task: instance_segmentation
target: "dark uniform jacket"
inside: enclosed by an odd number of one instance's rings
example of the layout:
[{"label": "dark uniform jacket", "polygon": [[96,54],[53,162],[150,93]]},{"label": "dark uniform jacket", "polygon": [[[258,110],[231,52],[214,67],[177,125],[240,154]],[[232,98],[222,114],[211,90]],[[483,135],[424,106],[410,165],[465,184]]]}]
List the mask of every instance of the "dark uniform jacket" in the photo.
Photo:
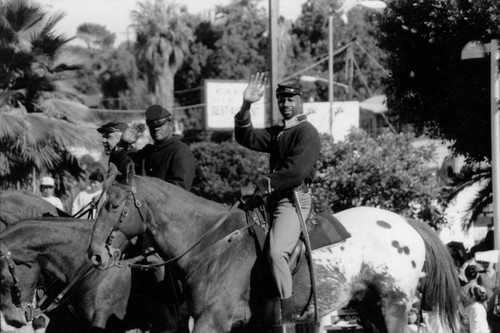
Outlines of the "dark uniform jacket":
[{"label": "dark uniform jacket", "polygon": [[141,150],[116,151],[111,154],[110,161],[116,165],[118,169],[122,172],[131,159],[136,165],[136,173],[158,178],[179,186],[189,191],[191,188],[195,173],[195,160],[189,146],[182,142],[180,136],[175,135],[160,143],[147,145]]},{"label": "dark uniform jacket", "polygon": [[320,154],[321,147],[320,138],[318,132],[314,126],[308,122],[305,115],[299,115],[295,117],[282,126],[274,126],[263,129],[253,129],[249,115],[249,111],[244,118],[240,112],[235,117],[235,137],[237,142],[246,147],[253,150],[270,153],[270,165],[271,173],[268,177],[270,178],[272,191],[281,192],[289,191],[297,187],[303,183],[310,183],[314,177],[316,169],[315,166]]}]

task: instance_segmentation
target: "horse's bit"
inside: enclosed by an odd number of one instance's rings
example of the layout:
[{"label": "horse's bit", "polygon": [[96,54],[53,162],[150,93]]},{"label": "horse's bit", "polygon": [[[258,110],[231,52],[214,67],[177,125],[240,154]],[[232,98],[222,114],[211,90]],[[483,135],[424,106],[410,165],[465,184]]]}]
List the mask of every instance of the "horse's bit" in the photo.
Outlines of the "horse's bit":
[{"label": "horse's bit", "polygon": [[13,281],[13,284],[11,289],[12,303],[23,312],[27,323],[28,322],[32,321],[35,315],[35,307],[31,304],[27,304],[23,307],[21,299],[21,291],[19,285],[19,281],[16,274],[16,266],[15,261],[18,261],[23,264],[31,268],[31,265],[24,260],[13,259],[10,250],[6,247],[7,246],[0,241],[0,259],[4,258],[6,262]]}]

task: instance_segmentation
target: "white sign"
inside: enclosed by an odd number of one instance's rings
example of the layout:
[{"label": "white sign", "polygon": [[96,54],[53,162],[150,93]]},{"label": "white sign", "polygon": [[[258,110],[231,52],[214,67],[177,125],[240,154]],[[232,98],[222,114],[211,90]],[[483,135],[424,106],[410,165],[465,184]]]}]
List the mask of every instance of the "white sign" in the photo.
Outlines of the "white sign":
[{"label": "white sign", "polygon": [[[358,101],[346,101],[342,102],[333,102],[332,113],[332,123],[331,129],[332,135],[335,141],[343,141],[353,126],[358,129],[360,114]],[[304,112],[307,116],[308,121],[315,126],[319,133],[330,134],[330,119],[329,115],[330,107],[330,102],[313,102],[311,103],[304,103],[303,108]]]},{"label": "white sign", "polygon": [[[240,110],[243,99],[243,93],[248,84],[248,81],[213,80],[205,80],[206,122],[206,129],[234,129],[234,115]],[[252,105],[250,110],[252,123],[255,128],[263,128],[265,125],[265,113],[264,100],[265,96],[260,100]]]}]

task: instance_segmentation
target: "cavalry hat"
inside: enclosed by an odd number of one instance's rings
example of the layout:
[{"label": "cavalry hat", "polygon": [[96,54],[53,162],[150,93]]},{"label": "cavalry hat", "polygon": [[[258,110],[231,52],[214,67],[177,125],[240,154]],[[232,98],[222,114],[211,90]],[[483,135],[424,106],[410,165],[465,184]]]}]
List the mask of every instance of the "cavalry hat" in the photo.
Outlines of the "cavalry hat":
[{"label": "cavalry hat", "polygon": [[121,132],[128,128],[128,124],[118,121],[112,121],[98,128],[97,131],[102,134],[109,133],[117,132]]},{"label": "cavalry hat", "polygon": [[52,177],[48,176],[44,177],[42,177],[40,183],[41,186],[55,186],[55,181]]},{"label": "cavalry hat", "polygon": [[290,79],[290,80],[279,82],[276,90],[276,94],[277,96],[284,95],[300,95],[302,94],[302,90],[298,80],[296,79]]},{"label": "cavalry hat", "polygon": [[170,111],[169,111],[165,108],[159,105],[152,105],[146,109],[145,118],[146,116],[146,124],[149,126],[156,127],[164,125],[167,122],[172,120],[172,115]]}]

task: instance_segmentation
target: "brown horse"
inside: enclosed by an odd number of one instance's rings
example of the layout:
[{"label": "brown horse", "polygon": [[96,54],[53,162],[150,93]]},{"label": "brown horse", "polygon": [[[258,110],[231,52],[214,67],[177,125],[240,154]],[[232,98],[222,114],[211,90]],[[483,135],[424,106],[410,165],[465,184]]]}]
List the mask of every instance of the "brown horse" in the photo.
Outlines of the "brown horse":
[{"label": "brown horse", "polygon": [[[57,295],[81,273],[82,277],[63,298],[83,321],[73,320],[70,327],[65,327],[65,331],[86,331],[91,328],[104,329],[110,320],[118,322],[124,318],[131,286],[130,269],[121,269],[117,268],[104,272],[93,269],[85,255],[93,225],[92,221],[68,218],[51,217],[32,220],[23,220],[7,227],[0,235],[1,252],[0,257],[0,265],[1,291],[0,308],[3,319],[8,325],[18,328],[27,324],[33,311],[33,298],[37,285],[42,287],[53,297]],[[62,331],[62,327],[53,327],[51,331]],[[60,320],[54,319],[54,322],[61,324]],[[52,317],[50,312],[49,317],[52,325]]]},{"label": "brown horse", "polygon": [[12,191],[0,191],[0,232],[9,225],[21,219],[40,217],[44,215],[59,216],[57,208],[39,196],[31,192],[25,191],[14,190]]},{"label": "brown horse", "polygon": [[[165,259],[174,258],[171,262],[184,281],[191,315],[195,320],[194,333],[228,332],[237,327],[264,326],[270,325],[273,290],[257,245],[245,217],[245,212],[239,209],[229,209],[225,206],[196,196],[174,185],[153,178],[134,176],[133,167],[129,166],[127,174],[121,176],[120,182],[115,181],[116,169],[112,168],[105,185],[108,198],[98,215],[88,254],[96,267],[103,269],[111,267],[114,262],[111,252],[116,256],[115,241],[122,241],[144,233],[154,240],[156,248]],[[423,298],[441,332],[460,332],[457,305],[459,287],[457,274],[450,256],[436,234],[422,222],[410,222],[398,215],[378,208],[358,207],[334,214],[352,236],[344,242],[314,250],[312,255],[315,270],[319,312],[321,316],[346,305],[355,299],[364,323],[374,332],[402,333],[406,331],[408,314],[422,276],[426,275],[423,285]],[[313,314],[313,307],[310,301],[310,279],[304,267],[294,277],[295,320],[309,320]],[[426,274],[422,271],[426,262]]]}]

